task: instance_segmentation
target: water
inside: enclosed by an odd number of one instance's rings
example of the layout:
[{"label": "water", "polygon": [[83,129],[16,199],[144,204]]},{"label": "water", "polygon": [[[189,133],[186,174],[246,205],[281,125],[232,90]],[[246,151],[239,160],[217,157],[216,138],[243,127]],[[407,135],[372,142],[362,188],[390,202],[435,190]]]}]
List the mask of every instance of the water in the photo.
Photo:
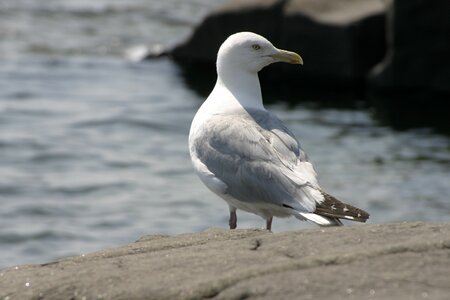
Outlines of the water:
[{"label": "water", "polygon": [[[221,1],[143,1],[30,1],[5,0],[0,3],[0,159],[0,266],[42,262],[70,255],[76,255],[134,241],[144,234],[171,234],[200,231],[210,227],[226,227],[228,214],[226,205],[204,188],[193,172],[187,150],[187,136],[190,122],[203,99],[185,84],[179,68],[167,58],[138,64],[125,59],[127,51],[141,45],[171,44],[187,36],[196,22]],[[323,187],[334,195],[369,211],[373,223],[409,220],[448,221],[450,212],[449,194],[450,148],[449,138],[424,129],[399,132],[377,125],[368,111],[325,109],[312,109],[302,105],[290,110],[280,99],[279,103],[268,107],[279,115],[298,136],[320,174]],[[311,227],[294,219],[278,220],[274,221],[274,231],[292,230]],[[238,219],[240,227],[263,227],[264,221],[255,216],[240,213]]]}]

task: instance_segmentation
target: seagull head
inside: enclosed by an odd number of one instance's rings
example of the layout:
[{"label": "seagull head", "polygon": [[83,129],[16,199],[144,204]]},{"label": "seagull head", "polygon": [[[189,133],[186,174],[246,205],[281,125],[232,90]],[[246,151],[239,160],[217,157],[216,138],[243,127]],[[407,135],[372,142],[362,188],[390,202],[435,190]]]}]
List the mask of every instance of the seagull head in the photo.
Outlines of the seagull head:
[{"label": "seagull head", "polygon": [[218,69],[238,68],[252,73],[256,73],[266,66],[276,62],[283,62],[293,64],[303,64],[302,58],[296,53],[279,49],[272,45],[272,43],[265,38],[257,34],[250,32],[239,32],[228,37],[221,46],[218,53],[217,64]]}]

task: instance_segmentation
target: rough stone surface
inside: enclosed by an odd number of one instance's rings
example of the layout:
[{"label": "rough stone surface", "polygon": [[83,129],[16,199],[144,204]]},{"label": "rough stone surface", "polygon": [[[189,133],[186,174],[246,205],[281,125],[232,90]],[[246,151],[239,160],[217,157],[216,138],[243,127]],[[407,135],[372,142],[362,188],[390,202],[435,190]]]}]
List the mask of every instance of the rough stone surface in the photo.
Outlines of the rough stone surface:
[{"label": "rough stone surface", "polygon": [[214,299],[447,299],[450,292],[450,224],[404,223],[317,229],[273,234],[264,230],[227,230],[213,229],[200,233],[178,235],[174,237],[162,236],[147,236],[132,244],[85,255],[39,265],[26,265],[0,270],[0,299]]}]

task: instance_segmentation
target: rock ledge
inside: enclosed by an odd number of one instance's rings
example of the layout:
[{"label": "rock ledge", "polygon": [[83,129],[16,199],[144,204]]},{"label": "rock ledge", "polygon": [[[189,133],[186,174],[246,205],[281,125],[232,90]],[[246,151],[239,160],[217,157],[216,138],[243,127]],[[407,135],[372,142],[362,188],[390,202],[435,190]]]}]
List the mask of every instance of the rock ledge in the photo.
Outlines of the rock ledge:
[{"label": "rock ledge", "polygon": [[200,299],[204,298],[225,299],[290,299],[358,299],[448,299],[450,271],[450,224],[402,223],[398,224],[372,225],[306,230],[273,234],[264,230],[235,230],[211,229],[204,232],[174,236],[146,236],[129,245],[39,265],[26,265],[0,270],[0,299]]}]

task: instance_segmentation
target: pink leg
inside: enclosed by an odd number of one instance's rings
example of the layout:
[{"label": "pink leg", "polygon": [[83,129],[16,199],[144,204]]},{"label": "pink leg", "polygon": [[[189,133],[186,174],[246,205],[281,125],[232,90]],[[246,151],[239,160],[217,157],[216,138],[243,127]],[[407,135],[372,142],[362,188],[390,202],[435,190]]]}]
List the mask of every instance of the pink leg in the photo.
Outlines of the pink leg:
[{"label": "pink leg", "polygon": [[232,229],[236,229],[237,225],[237,220],[236,209],[232,210],[230,210],[230,215],[229,224],[230,230]]},{"label": "pink leg", "polygon": [[266,229],[270,231],[271,231],[273,217],[269,217],[266,221]]}]

